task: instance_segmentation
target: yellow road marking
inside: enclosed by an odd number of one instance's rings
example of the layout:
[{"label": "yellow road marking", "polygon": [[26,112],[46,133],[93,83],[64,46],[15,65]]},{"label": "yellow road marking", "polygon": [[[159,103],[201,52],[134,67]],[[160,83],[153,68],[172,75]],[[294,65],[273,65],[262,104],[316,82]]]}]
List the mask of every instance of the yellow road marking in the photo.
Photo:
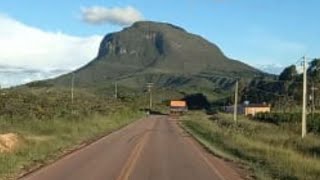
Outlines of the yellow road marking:
[{"label": "yellow road marking", "polygon": [[[129,156],[129,157],[126,162],[117,179],[118,180],[128,180],[135,167],[138,160],[143,149],[145,145],[148,140],[150,132],[146,131],[143,135],[140,141],[138,142]],[[155,127],[155,122],[154,125]]]}]

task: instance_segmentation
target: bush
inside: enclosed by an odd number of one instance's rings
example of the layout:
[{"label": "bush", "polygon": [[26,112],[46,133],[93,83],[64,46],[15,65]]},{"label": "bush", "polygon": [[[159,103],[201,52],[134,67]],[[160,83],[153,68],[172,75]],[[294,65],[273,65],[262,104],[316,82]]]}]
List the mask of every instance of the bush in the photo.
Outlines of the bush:
[{"label": "bush", "polygon": [[100,97],[82,90],[75,90],[74,104],[71,102],[70,91],[69,89],[40,88],[39,88],[25,88],[21,89],[17,89],[4,91],[0,94],[0,117],[17,121],[23,121],[32,119],[43,120],[50,120],[55,118],[72,117],[86,117],[92,114],[97,113],[103,115],[110,113],[110,109],[119,106],[120,102],[117,102],[112,99],[108,99],[104,97]]},{"label": "bush", "polygon": [[308,131],[317,132],[315,133],[320,133],[320,114],[317,113],[316,115],[315,113],[313,118],[312,115],[309,115],[308,118]]},{"label": "bush", "polygon": [[[254,120],[259,121],[271,123],[279,125],[279,124],[284,123],[290,123],[297,124],[301,123],[301,113],[282,113],[275,112],[271,113],[258,113],[254,118]],[[315,113],[314,115],[310,114],[308,114],[307,119],[307,123],[308,127],[307,127],[309,132],[311,131],[316,133],[320,133],[320,113]]]}]

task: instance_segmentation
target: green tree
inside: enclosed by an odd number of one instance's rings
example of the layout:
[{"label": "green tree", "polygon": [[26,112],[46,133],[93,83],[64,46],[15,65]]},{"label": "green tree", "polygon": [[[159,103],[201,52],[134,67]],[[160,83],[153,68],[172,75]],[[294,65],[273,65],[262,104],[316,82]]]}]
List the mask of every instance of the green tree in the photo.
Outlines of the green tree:
[{"label": "green tree", "polygon": [[280,80],[285,81],[289,81],[294,80],[298,73],[297,74],[296,66],[294,65],[292,65],[284,69],[282,73],[280,74],[279,79]]},{"label": "green tree", "polygon": [[311,76],[311,79],[315,82],[320,80],[320,59],[314,59],[310,64],[309,68],[308,69],[308,74],[310,78]]}]

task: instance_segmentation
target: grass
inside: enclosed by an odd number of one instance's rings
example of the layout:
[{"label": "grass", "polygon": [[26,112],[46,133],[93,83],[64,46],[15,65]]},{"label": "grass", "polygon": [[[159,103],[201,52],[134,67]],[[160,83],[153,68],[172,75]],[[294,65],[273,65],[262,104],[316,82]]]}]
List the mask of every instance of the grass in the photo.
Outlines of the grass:
[{"label": "grass", "polygon": [[[16,177],[17,173],[24,169],[26,169],[45,163],[50,160],[55,159],[62,155],[66,149],[71,148],[81,143],[103,135],[105,135],[130,123],[140,118],[142,114],[129,109],[125,109],[106,116],[95,115],[90,118],[79,120],[56,119],[49,121],[41,121],[33,120],[13,125],[9,128],[8,132],[13,132],[19,134],[22,143],[18,149],[12,153],[6,154],[0,154],[0,179],[5,179],[11,177]],[[1,119],[1,127],[6,126],[11,123]]]},{"label": "grass", "polygon": [[226,158],[243,163],[253,168],[256,179],[304,179],[308,180],[320,178],[320,139],[318,135],[311,134],[306,138],[302,140],[299,133],[290,125],[286,124],[280,125],[251,121],[244,117],[240,118],[237,124],[234,123],[231,115],[219,114],[212,117],[206,115],[202,112],[192,112],[184,117],[183,126],[207,146],[215,153]]},{"label": "grass", "polygon": [[0,154],[0,179],[6,179],[15,178],[22,172],[49,162],[58,158],[69,150],[73,149],[83,143],[100,137],[118,129],[138,119],[143,116],[142,112],[138,110],[141,105],[141,101],[126,97],[121,97],[118,101],[106,96],[98,95],[86,90],[78,89],[75,90],[75,100],[71,105],[69,89],[43,88],[16,88],[14,89],[3,90],[0,94],[0,134],[11,133],[16,133],[19,137],[19,145],[17,149],[10,153],[4,153]]}]

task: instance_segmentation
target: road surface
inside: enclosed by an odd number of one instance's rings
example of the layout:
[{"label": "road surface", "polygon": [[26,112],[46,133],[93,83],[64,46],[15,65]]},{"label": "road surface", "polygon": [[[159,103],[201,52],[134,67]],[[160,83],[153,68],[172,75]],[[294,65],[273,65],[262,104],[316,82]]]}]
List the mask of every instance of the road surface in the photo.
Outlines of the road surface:
[{"label": "road surface", "polygon": [[22,178],[26,180],[128,180],[209,180],[234,180],[241,179],[241,177],[232,165],[207,153],[201,146],[179,127],[177,121],[167,116],[152,116],[148,118],[140,120],[122,129],[103,138],[92,144],[61,159],[56,162]]}]

